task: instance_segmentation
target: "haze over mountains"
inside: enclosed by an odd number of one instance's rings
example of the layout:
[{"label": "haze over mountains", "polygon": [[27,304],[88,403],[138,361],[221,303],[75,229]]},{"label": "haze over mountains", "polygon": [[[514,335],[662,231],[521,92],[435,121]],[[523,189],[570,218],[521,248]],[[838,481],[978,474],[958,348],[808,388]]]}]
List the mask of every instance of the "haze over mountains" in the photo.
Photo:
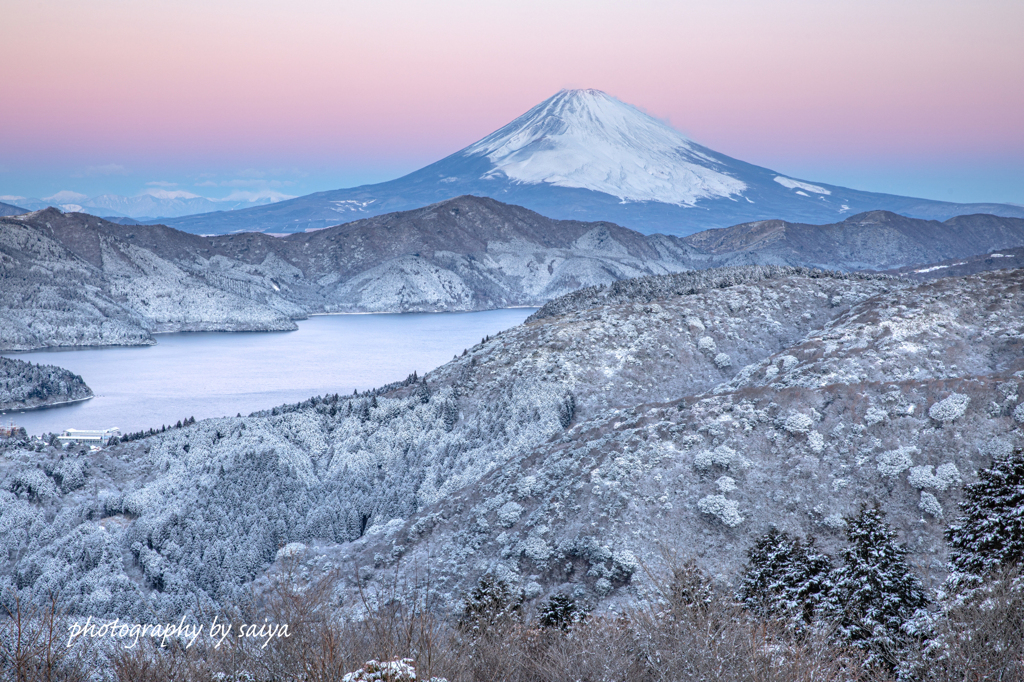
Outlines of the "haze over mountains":
[{"label": "haze over mountains", "polygon": [[[536,306],[583,287],[611,284],[623,279],[734,265],[806,266],[839,270],[888,270],[907,267],[930,272],[919,264],[991,254],[994,250],[1024,247],[1024,219],[978,215],[957,217],[943,223],[913,219],[882,211],[860,214],[830,226],[763,221],[681,237],[641,234],[609,222],[554,221],[527,209],[487,198],[463,196],[419,209],[368,218],[322,230],[279,237],[256,233],[202,237],[159,225],[120,225],[84,214],[46,210],[0,220],[0,351],[62,346],[152,344],[152,333],[163,331],[294,330],[296,319],[323,312],[467,311],[516,306]],[[976,270],[1006,267],[1012,259],[990,259]]]},{"label": "haze over mountains", "polygon": [[237,192],[224,199],[212,199],[182,190],[150,189],[137,195],[129,197],[115,194],[105,194],[93,197],[70,191],[63,191],[43,199],[24,197],[10,197],[9,201],[26,210],[31,211],[54,207],[66,212],[84,212],[107,218],[128,218],[135,220],[176,217],[215,211],[236,210],[269,204],[290,197],[276,192]]},{"label": "haze over mountains", "polygon": [[1024,208],[1007,204],[959,204],[853,190],[816,181],[807,181],[737,160],[698,144],[664,123],[598,90],[561,91],[494,133],[444,159],[394,181],[317,193],[261,207],[176,218],[165,223],[186,231],[208,235],[241,231],[298,232],[385,213],[417,208],[460,195],[487,196],[526,207],[552,218],[612,222],[648,234],[659,232],[680,235],[757,220],[776,219],[806,223],[832,223],[863,211],[886,210],[913,217],[942,220],[958,215],[981,213],[1024,218]]}]

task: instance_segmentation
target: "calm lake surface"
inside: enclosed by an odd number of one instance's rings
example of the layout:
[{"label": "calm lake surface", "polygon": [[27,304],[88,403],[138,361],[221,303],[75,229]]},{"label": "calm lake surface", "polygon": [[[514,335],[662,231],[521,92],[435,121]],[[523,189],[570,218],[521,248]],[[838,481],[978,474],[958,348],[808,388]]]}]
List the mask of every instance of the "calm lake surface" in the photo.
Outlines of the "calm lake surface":
[{"label": "calm lake surface", "polygon": [[536,309],[524,308],[467,313],[425,313],[316,316],[298,323],[297,332],[222,332],[159,334],[156,346],[31,352],[5,355],[34,363],[58,365],[82,376],[96,397],[73,405],[31,411],[0,413],[4,425],[11,419],[34,435],[71,428],[88,429],[118,426],[123,433],[173,424],[180,419],[235,416],[328,393],[351,394],[355,388],[362,391],[406,378],[412,372],[424,373],[448,361],[483,338],[522,323]]}]

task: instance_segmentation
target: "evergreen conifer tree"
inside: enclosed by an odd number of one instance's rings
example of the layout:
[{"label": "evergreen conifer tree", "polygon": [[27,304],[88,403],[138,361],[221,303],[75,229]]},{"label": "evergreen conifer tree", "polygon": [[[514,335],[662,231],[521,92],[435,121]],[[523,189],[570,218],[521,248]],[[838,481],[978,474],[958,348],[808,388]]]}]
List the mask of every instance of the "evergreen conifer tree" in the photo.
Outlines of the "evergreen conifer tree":
[{"label": "evergreen conifer tree", "polygon": [[507,582],[488,573],[482,576],[466,598],[459,621],[460,629],[480,636],[492,627],[520,618],[523,595],[513,590]]},{"label": "evergreen conifer tree", "polygon": [[572,625],[580,620],[582,615],[578,606],[573,598],[565,594],[558,594],[551,597],[539,611],[539,621],[542,628],[558,628],[567,631]]},{"label": "evergreen conifer tree", "polygon": [[787,533],[773,527],[748,550],[748,561],[737,596],[738,600],[758,615],[763,617],[775,615],[779,608],[780,597],[787,590],[781,578],[793,560],[795,542]]},{"label": "evergreen conifer tree", "polygon": [[827,556],[816,551],[813,538],[805,542],[773,527],[748,552],[748,562],[737,598],[759,616],[785,619],[793,629],[800,630],[813,622],[823,602],[829,597],[832,586],[830,577],[831,561]]},{"label": "evergreen conifer tree", "polygon": [[847,519],[847,537],[850,546],[843,552],[843,565],[834,570],[831,578],[834,584],[828,606],[835,618],[842,638],[868,653],[867,665],[883,665],[891,670],[897,667],[908,642],[908,636],[902,628],[927,602],[923,589],[906,561],[907,550],[898,543],[896,533],[884,522],[884,514],[880,509],[864,507],[858,515]]},{"label": "evergreen conifer tree", "polygon": [[576,403],[574,395],[570,392],[565,395],[559,406],[559,419],[560,423],[563,428],[568,428],[575,414],[576,408]]},{"label": "evergreen conifer tree", "polygon": [[960,505],[961,515],[946,531],[946,538],[950,546],[951,582],[955,585],[974,585],[980,583],[982,578],[1000,569],[1024,565],[1024,452],[1019,450],[1010,456],[995,462],[991,468],[979,471],[977,482],[963,487],[964,498]]},{"label": "evergreen conifer tree", "polygon": [[421,403],[425,404],[429,402],[431,395],[429,388],[427,384],[425,379],[418,384],[416,391],[416,395],[419,399]]},{"label": "evergreen conifer tree", "polygon": [[453,430],[454,426],[458,419],[459,413],[458,406],[453,398],[449,398],[444,402],[443,407],[442,417],[445,430],[449,432]]}]

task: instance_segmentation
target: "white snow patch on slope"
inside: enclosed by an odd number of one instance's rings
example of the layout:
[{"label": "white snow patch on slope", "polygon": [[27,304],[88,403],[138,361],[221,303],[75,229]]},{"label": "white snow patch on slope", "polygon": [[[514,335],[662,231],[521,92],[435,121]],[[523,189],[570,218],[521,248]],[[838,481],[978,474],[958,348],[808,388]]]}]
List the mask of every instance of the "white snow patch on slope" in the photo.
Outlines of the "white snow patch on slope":
[{"label": "white snow patch on slope", "polygon": [[964,261],[948,265],[938,265],[915,270],[912,272],[920,274],[927,273],[947,268],[954,266],[963,265],[967,263]]},{"label": "white snow patch on slope", "polygon": [[693,205],[698,199],[727,197],[740,194],[747,187],[744,182],[718,170],[725,162],[708,155],[686,137],[666,124],[602,92],[595,90],[563,90],[504,127],[462,151],[465,156],[486,156],[496,167],[483,178],[503,176],[527,184],[549,183],[556,186],[589,189],[616,196],[624,201],[655,201],[679,205]]},{"label": "white snow patch on slope", "polygon": [[831,191],[822,187],[808,183],[795,180],[782,176],[775,176],[774,181],[787,188],[792,189],[804,190],[818,194],[830,195]]}]

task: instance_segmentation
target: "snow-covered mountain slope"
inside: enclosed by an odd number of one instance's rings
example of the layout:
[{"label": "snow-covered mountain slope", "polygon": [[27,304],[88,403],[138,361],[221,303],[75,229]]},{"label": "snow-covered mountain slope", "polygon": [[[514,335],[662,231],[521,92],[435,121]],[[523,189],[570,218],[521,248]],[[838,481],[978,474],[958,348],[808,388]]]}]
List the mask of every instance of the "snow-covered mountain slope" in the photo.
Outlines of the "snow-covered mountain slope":
[{"label": "snow-covered mountain slope", "polygon": [[1024,318],[1021,270],[924,283],[781,268],[742,268],[624,281],[605,300],[558,304],[561,313],[525,323],[485,341],[418,381],[399,382],[369,396],[326,396],[237,418],[208,420],[94,453],[10,450],[0,461],[0,510],[9,531],[0,535],[0,585],[18,583],[26,600],[60,583],[70,613],[106,617],[174,613],[242,600],[276,560],[291,555],[290,572],[336,575],[340,587],[383,596],[394,583],[393,571],[428,571],[433,603],[454,608],[481,574],[490,571],[525,589],[533,609],[554,593],[570,594],[591,606],[649,599],[652,587],[643,570],[668,551],[694,561],[724,583],[734,579],[754,541],[771,527],[818,540],[820,549],[833,554],[843,547],[845,518],[877,502],[907,548],[915,571],[934,587],[945,573],[944,529],[956,514],[961,488],[994,460],[1024,445]]},{"label": "snow-covered mountain slope", "polygon": [[0,349],[147,342],[150,331],[273,329],[293,328],[292,319],[320,312],[460,311],[540,305],[581,288],[576,297],[590,296],[590,288],[630,278],[733,265],[790,265],[843,270],[884,269],[1024,245],[1024,220],[989,216],[962,216],[943,223],[912,219],[885,212],[858,215],[836,225],[812,226],[769,221],[702,233],[684,239],[663,235],[644,235],[613,224],[552,220],[526,209],[487,198],[464,196],[415,210],[372,217],[322,230],[279,237],[257,233],[202,237],[159,225],[120,225],[82,214],[62,214],[52,209],[0,221]]},{"label": "snow-covered mountain slope", "polygon": [[744,255],[756,259],[749,262],[796,265],[845,270],[888,269],[914,264],[936,263],[951,258],[967,258],[996,250],[1024,246],[1024,219],[979,215],[957,216],[942,222],[909,218],[886,211],[873,211],[852,216],[840,222],[824,225],[807,225],[778,220],[762,221],[702,232],[683,238],[686,243],[702,252],[728,258],[732,264],[744,264]]},{"label": "snow-covered mountain slope", "polygon": [[949,277],[961,277],[986,271],[1010,269],[1024,269],[1024,248],[1003,248],[978,255],[950,259],[936,263],[921,263],[890,270],[886,273],[917,280],[925,280]]},{"label": "snow-covered mountain slope", "polygon": [[12,358],[0,357],[0,410],[7,411],[30,409],[45,406],[56,405],[88,399],[93,396],[93,392],[80,376],[58,366],[37,364]]},{"label": "snow-covered mountain slope", "polygon": [[863,211],[886,210],[914,217],[943,220],[958,215],[977,213],[1024,217],[1024,207],[1002,204],[958,204],[859,191],[818,182],[811,182],[731,158],[694,142],[661,121],[598,90],[569,90],[560,92],[487,137],[439,161],[391,182],[318,193],[258,208],[202,214],[169,220],[168,224],[187,231],[206,234],[242,231],[297,232],[395,211],[413,209],[464,194],[490,197],[532,209],[551,218],[614,222],[646,234],[661,233],[681,235],[758,220],[773,219],[815,224],[832,223]]},{"label": "snow-covered mountain slope", "polygon": [[462,151],[466,157],[484,156],[495,166],[484,178],[504,178],[526,184],[541,184],[590,190],[612,195],[623,201],[652,201],[691,207],[701,198],[726,198],[741,194],[747,185],[724,169],[721,161],[667,125],[599,91],[593,90],[565,91],[542,103],[508,125]]},{"label": "snow-covered mountain slope", "polygon": [[674,237],[647,237],[613,224],[553,221],[528,210],[479,197],[461,197],[414,211],[376,217],[325,230],[279,238],[261,234],[202,237],[157,225],[120,225],[80,213],[63,214],[53,209],[0,220],[0,349],[15,350],[54,346],[148,343],[153,331],[294,329],[293,319],[319,312],[389,312],[475,310],[540,304],[582,286],[606,284],[625,278],[711,266],[717,260],[700,255]]},{"label": "snow-covered mountain slope", "polygon": [[[62,214],[53,208],[0,220],[0,350],[23,350],[61,346],[138,345],[153,344],[152,331],[230,331],[295,329],[292,317],[303,315],[303,309],[275,294],[266,279],[246,272],[245,264],[228,264],[223,270],[194,262],[187,251],[179,248],[180,258],[164,258],[134,242],[133,227],[115,225],[85,214]],[[146,228],[150,232],[176,233],[169,228]],[[195,241],[199,237],[177,233]]]}]

